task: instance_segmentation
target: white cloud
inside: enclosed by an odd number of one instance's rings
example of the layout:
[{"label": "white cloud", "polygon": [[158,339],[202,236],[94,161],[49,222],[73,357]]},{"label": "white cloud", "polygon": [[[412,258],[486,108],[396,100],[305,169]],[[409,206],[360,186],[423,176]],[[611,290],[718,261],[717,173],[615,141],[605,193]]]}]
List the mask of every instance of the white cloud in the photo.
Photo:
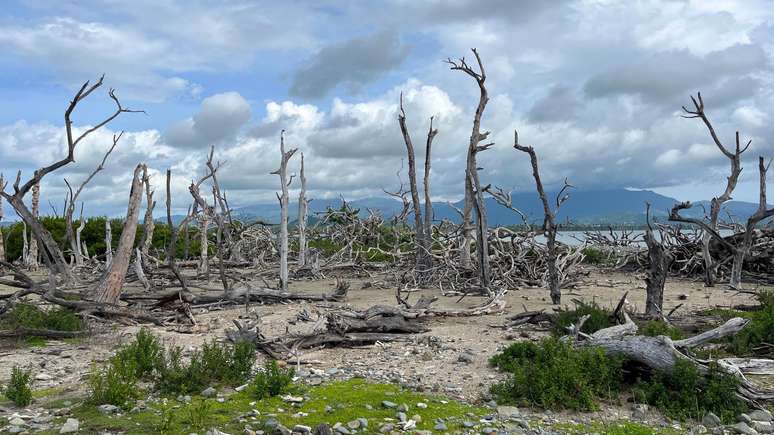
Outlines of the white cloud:
[{"label": "white cloud", "polygon": [[249,103],[237,92],[227,92],[208,97],[203,100],[199,112],[192,117],[182,120],[172,125],[166,133],[166,140],[173,145],[189,148],[202,148],[221,143],[236,136],[250,118],[251,111]]}]

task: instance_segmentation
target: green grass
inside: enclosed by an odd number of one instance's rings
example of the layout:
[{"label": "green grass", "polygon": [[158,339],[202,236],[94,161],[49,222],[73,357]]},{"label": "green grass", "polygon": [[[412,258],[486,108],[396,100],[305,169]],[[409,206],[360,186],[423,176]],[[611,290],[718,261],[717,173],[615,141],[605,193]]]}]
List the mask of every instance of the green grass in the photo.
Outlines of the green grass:
[{"label": "green grass", "polygon": [[622,421],[616,422],[595,422],[588,424],[581,424],[561,423],[551,426],[551,429],[560,431],[561,433],[572,434],[590,434],[590,433],[602,435],[676,435],[684,432],[669,428],[656,428],[633,422]]},{"label": "green grass", "polygon": [[594,301],[588,303],[582,302],[578,303],[575,309],[562,311],[558,313],[552,330],[553,336],[559,337],[568,334],[567,328],[572,324],[577,324],[580,318],[586,315],[590,316],[586,322],[582,326],[581,331],[585,333],[590,334],[598,330],[609,327],[614,325],[611,315],[611,311],[601,307]]},{"label": "green grass", "polygon": [[684,338],[681,330],[662,321],[655,320],[651,320],[640,326],[637,334],[647,336],[658,336],[663,335],[668,337],[673,340],[679,340]]},{"label": "green grass", "polygon": [[[121,431],[130,434],[164,433],[169,434],[186,434],[214,427],[229,433],[240,433],[247,423],[257,430],[270,414],[286,427],[302,424],[313,427],[321,423],[334,424],[339,421],[343,424],[361,417],[369,420],[368,433],[376,433],[386,418],[394,418],[396,410],[382,407],[381,402],[385,400],[409,406],[408,416],[419,414],[423,421],[417,425],[419,430],[431,430],[437,418],[444,418],[450,432],[461,429],[463,420],[476,420],[487,413],[486,409],[472,406],[438,396],[426,395],[405,390],[395,385],[370,383],[359,378],[346,381],[334,382],[318,386],[298,386],[298,391],[293,393],[309,397],[297,407],[285,402],[279,397],[258,400],[248,391],[231,394],[224,403],[195,396],[190,404],[182,404],[170,398],[165,406],[160,402],[148,402],[148,408],[139,412],[107,416],[100,414],[94,405],[85,404],[73,407],[73,417],[80,420],[82,433],[100,433],[104,431]],[[254,420],[248,416],[247,422],[239,422],[238,417],[255,409],[261,413]],[[416,408],[418,401],[429,405],[426,409]],[[332,410],[326,413],[326,406],[331,406]],[[299,412],[309,414],[300,417]]]}]

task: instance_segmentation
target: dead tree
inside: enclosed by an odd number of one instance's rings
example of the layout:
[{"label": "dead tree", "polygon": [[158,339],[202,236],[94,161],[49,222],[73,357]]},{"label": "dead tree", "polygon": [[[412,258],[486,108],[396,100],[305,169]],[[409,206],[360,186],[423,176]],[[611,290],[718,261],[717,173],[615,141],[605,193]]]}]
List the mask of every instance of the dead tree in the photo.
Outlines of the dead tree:
[{"label": "dead tree", "polygon": [[77,204],[78,198],[86,186],[99,172],[103,170],[108,158],[115,148],[123,133],[113,135],[112,144],[103,157],[100,163],[79,186],[74,192],[69,182],[65,178],[65,183],[68,188],[68,194],[66,198],[64,214],[66,231],[66,236],[69,242],[77,266],[83,266],[83,261],[84,251],[80,242],[80,233],[85,225],[82,215],[83,208],[81,208],[81,217],[79,220],[79,227],[76,233],[73,228],[73,217]]},{"label": "dead tree", "polygon": [[145,187],[146,205],[146,211],[144,216],[143,235],[141,246],[141,254],[147,258],[152,242],[155,225],[153,217],[153,213],[156,203],[153,198],[154,192],[150,187],[149,176],[146,169],[143,175]]},{"label": "dead tree", "polygon": [[423,220],[418,190],[414,146],[406,122],[406,116],[403,104],[403,93],[400,97],[400,111],[398,115],[399,124],[407,150],[409,185],[412,201],[415,225],[416,251],[416,258],[415,271],[420,281],[424,281],[426,277],[432,270],[432,246],[430,225],[432,217],[432,212],[429,194],[430,152],[433,138],[437,134],[437,130],[432,129],[432,117],[428,134],[426,150],[424,186],[425,204],[425,219]]},{"label": "dead tree", "polygon": [[748,219],[746,225],[742,243],[734,250],[730,284],[731,288],[741,289],[741,276],[744,260],[750,253],[753,242],[753,238],[756,227],[759,223],[768,218],[774,216],[774,208],[767,210],[767,202],[766,181],[767,172],[771,164],[771,160],[767,165],[763,157],[759,156],[759,204],[758,208]]},{"label": "dead tree", "polygon": [[668,272],[670,259],[669,254],[665,249],[660,239],[656,239],[650,219],[650,204],[646,202],[646,221],[647,225],[644,237],[648,250],[649,267],[646,280],[646,303],[645,314],[654,317],[663,317],[663,299],[664,287]]},{"label": "dead tree", "polygon": [[[5,247],[3,234],[2,229],[2,221],[4,216],[3,203],[3,198],[4,197],[0,196],[0,261],[5,261]],[[2,173],[0,173],[0,191],[5,191],[5,183],[4,178]]]},{"label": "dead tree", "polygon": [[[37,270],[38,266],[38,253],[39,255],[37,238],[33,236],[30,238],[27,256],[25,258],[25,266],[30,270]],[[32,186],[32,202],[31,206],[32,210],[32,216],[37,222],[39,218],[40,194],[40,181],[39,181]]]},{"label": "dead tree", "polygon": [[144,164],[139,164],[135,169],[128,204],[127,213],[116,254],[109,268],[93,292],[92,299],[97,302],[115,304],[119,299],[130,262],[134,245],[139,216],[139,212],[142,200],[143,183],[147,181],[143,175],[147,169]]},{"label": "dead tree", "polygon": [[529,155],[531,163],[533,177],[535,181],[536,189],[542,203],[544,211],[544,218],[542,228],[543,235],[546,237],[548,285],[551,299],[554,304],[561,304],[561,282],[559,270],[557,262],[559,254],[558,247],[556,241],[556,236],[560,226],[556,218],[561,206],[570,196],[565,192],[572,187],[565,178],[563,187],[560,190],[554,202],[554,208],[551,207],[540,176],[536,152],[532,146],[523,146],[519,144],[518,136],[518,132],[514,131],[514,148]]},{"label": "dead tree", "polygon": [[299,175],[300,181],[300,191],[298,201],[298,265],[301,269],[306,266],[306,255],[308,247],[306,237],[306,228],[308,217],[308,207],[309,201],[306,195],[306,182],[304,162],[304,154],[300,152],[300,171]]},{"label": "dead tree", "polygon": [[112,242],[112,230],[111,221],[109,217],[105,217],[105,240],[106,250],[105,254],[106,256],[105,263],[106,267],[110,267],[112,263],[113,259]]},{"label": "dead tree", "polygon": [[713,141],[722,154],[730,160],[730,171],[724,192],[711,200],[710,213],[708,220],[708,228],[713,231],[705,231],[702,237],[702,256],[704,261],[705,275],[704,279],[707,286],[713,286],[716,279],[715,274],[716,264],[710,252],[710,243],[713,237],[713,232],[717,231],[720,212],[723,204],[732,199],[732,194],[736,186],[742,170],[741,157],[750,145],[752,141],[748,141],[746,145],[741,146],[739,132],[737,131],[735,137],[735,147],[733,151],[725,147],[720,140],[704,110],[704,103],[700,92],[696,98],[690,96],[695,109],[690,110],[683,106],[683,110],[686,114],[682,117],[689,118],[698,118],[702,120],[708,130]]},{"label": "dead tree", "polygon": [[103,127],[123,113],[136,111],[124,108],[112,89],[107,93],[116,105],[115,111],[106,118],[87,129],[77,137],[73,134],[71,116],[77,105],[97,89],[102,86],[104,77],[101,77],[96,83],[90,84],[87,80],[76,93],[65,112],[65,126],[68,152],[66,157],[47,166],[37,169],[29,180],[21,185],[21,171],[18,172],[13,187],[13,193],[8,193],[3,190],[0,194],[9,202],[32,232],[36,240],[42,245],[45,262],[53,273],[62,275],[65,281],[69,282],[75,280],[61,250],[51,235],[34,216],[24,203],[23,199],[26,194],[48,174],[74,161],[75,148],[84,138]]},{"label": "dead tree", "polygon": [[468,149],[466,162],[465,195],[463,214],[463,239],[460,262],[463,267],[469,267],[470,263],[469,251],[472,238],[472,212],[476,212],[476,242],[477,262],[480,285],[483,290],[490,292],[490,276],[488,242],[488,225],[483,194],[478,175],[477,154],[488,149],[493,146],[493,142],[481,145],[482,141],[486,140],[490,132],[480,132],[481,119],[488,100],[488,92],[485,86],[486,74],[480,57],[476,49],[471,49],[477,61],[479,71],[477,72],[467,64],[464,58],[454,61],[448,58],[446,62],[450,65],[452,70],[459,70],[475,79],[479,88],[479,100],[475,114]]},{"label": "dead tree", "polygon": [[[182,275],[176,262],[177,244],[177,238],[179,229],[175,229],[173,224],[171,208],[171,169],[167,169],[166,176],[166,211],[167,223],[170,230],[170,238],[166,253],[168,265],[179,282],[184,292],[188,290],[186,282]],[[187,227],[190,214],[181,223],[181,227]]]},{"label": "dead tree", "polygon": [[270,173],[280,176],[281,194],[277,195],[281,208],[280,225],[279,242],[280,266],[279,289],[283,291],[287,291],[288,279],[288,265],[287,261],[288,253],[288,208],[289,198],[288,187],[292,181],[292,177],[288,180],[287,169],[288,162],[298,149],[295,148],[285,151],[284,137],[284,130],[282,130],[280,144],[281,160],[279,169]]}]

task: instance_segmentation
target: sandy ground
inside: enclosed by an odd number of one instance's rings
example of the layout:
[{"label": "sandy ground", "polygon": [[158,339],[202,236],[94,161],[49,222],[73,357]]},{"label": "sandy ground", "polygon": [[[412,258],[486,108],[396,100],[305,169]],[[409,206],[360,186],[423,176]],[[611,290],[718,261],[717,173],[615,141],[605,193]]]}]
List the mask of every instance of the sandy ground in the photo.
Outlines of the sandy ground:
[{"label": "sandy ground", "polygon": [[[509,331],[502,328],[505,316],[524,310],[552,309],[547,290],[538,287],[510,290],[506,296],[508,313],[478,317],[430,319],[427,323],[431,331],[410,337],[406,342],[380,343],[368,347],[323,349],[305,352],[300,358],[313,362],[302,366],[302,374],[324,378],[360,376],[377,381],[400,383],[416,390],[438,392],[452,397],[469,401],[487,400],[488,386],[503,376],[487,365],[488,358],[515,339],[535,338],[546,333],[531,326]],[[9,343],[0,348],[0,380],[8,379],[13,365],[35,368],[36,373],[35,388],[61,387],[73,391],[82,390],[92,363],[106,360],[120,343],[130,340],[137,330],[138,326],[122,326],[114,324],[98,325],[94,335],[77,343],[50,342],[44,347],[13,348]],[[268,337],[288,332],[310,331],[314,322],[295,322],[297,314],[304,309],[316,317],[316,313],[324,313],[325,308],[311,303],[293,303],[270,305],[252,305],[248,313],[243,306],[195,311],[198,326],[183,332],[175,325],[151,328],[168,345],[178,345],[190,350],[208,340],[222,339],[235,318],[260,318],[262,332]],[[591,268],[582,285],[564,294],[564,303],[572,307],[572,298],[591,301],[607,306],[614,306],[626,290],[633,309],[641,312],[645,299],[643,277],[636,274],[595,270]],[[705,288],[700,281],[669,279],[665,293],[665,309],[670,310],[679,304],[683,304],[676,316],[703,309],[753,303],[752,295],[738,293],[723,287]],[[394,290],[363,286],[368,282],[375,282],[379,279],[351,279],[351,287],[346,302],[332,305],[362,309],[378,304],[395,304]],[[421,290],[439,297],[436,306],[447,307],[473,306],[482,303],[483,298],[469,297],[457,304],[457,297],[443,297],[438,290]],[[321,292],[330,290],[335,284],[333,280],[293,282],[291,290]],[[607,407],[598,413],[583,415],[580,419],[616,419],[629,413],[627,407]],[[470,361],[459,361],[462,353],[471,354]],[[412,301],[418,297],[419,291],[411,294]]]}]

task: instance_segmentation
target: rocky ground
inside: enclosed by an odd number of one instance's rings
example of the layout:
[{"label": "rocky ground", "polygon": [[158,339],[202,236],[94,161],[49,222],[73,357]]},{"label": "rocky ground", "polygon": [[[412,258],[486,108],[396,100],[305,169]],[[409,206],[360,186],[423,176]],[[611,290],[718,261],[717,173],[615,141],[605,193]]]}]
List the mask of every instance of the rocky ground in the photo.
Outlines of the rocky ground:
[{"label": "rocky ground", "polygon": [[[314,385],[338,379],[364,378],[371,381],[398,384],[419,392],[438,393],[464,402],[492,406],[492,413],[501,417],[498,421],[510,420],[513,416],[504,416],[508,411],[497,412],[488,393],[489,386],[503,377],[487,364],[488,359],[513,340],[537,338],[547,333],[529,325],[515,330],[502,329],[504,314],[479,317],[432,319],[428,322],[429,332],[413,336],[404,342],[380,343],[365,347],[310,350],[300,356],[306,363],[297,372],[304,382]],[[85,381],[93,364],[105,361],[119,344],[133,338],[139,326],[94,325],[94,334],[82,340],[67,342],[49,341],[45,346],[19,348],[8,342],[0,351],[0,379],[7,379],[14,365],[34,368],[34,389],[49,393],[60,401],[61,408],[30,408],[22,411],[5,406],[0,409],[0,416],[9,419],[8,431],[16,427],[30,430],[47,428],[59,409],[67,409],[67,398],[83,396]],[[198,324],[194,327],[167,326],[150,328],[168,345],[176,345],[191,350],[208,340],[224,338],[226,329],[232,327],[232,320],[239,318],[260,319],[262,332],[267,336],[310,330],[314,322],[299,322],[296,315],[305,309],[314,318],[325,311],[331,304],[292,303],[260,306],[201,309],[194,313]],[[632,420],[646,423],[652,427],[678,431],[693,429],[698,433],[714,423],[710,420],[687,425],[665,420],[657,413],[643,405],[632,406],[623,399],[620,404],[605,404],[596,412],[582,414],[521,409],[517,421],[576,424],[586,424]],[[592,270],[584,284],[565,293],[564,301],[571,306],[573,298],[613,306],[627,290],[634,310],[644,306],[644,286],[642,277],[625,273]],[[664,306],[668,310],[682,303],[678,316],[704,309],[752,303],[751,297],[722,287],[706,288],[699,282],[672,279],[667,283]],[[395,304],[394,290],[379,288],[378,279],[353,280],[346,302],[334,305],[363,309],[376,304]],[[545,289],[524,288],[510,291],[507,296],[509,312],[552,308]],[[474,306],[482,301],[470,296],[457,304],[457,297],[441,297],[438,290],[422,290],[440,297],[436,305],[449,307]],[[334,285],[333,281],[295,281],[292,290],[326,292]],[[751,414],[749,422],[739,422],[767,434],[765,419],[756,420]],[[475,422],[477,432],[483,430],[484,423]],[[417,298],[420,292],[414,292],[410,298]],[[257,365],[264,364],[260,356]]]}]

